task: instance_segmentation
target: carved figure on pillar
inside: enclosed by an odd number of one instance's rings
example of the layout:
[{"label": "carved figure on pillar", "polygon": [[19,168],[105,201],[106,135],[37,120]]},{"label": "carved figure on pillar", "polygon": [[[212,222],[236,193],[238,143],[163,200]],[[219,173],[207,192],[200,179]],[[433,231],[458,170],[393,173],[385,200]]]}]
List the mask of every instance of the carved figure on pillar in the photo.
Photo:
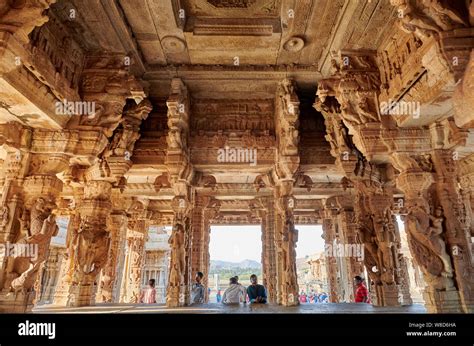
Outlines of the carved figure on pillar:
[{"label": "carved figure on pillar", "polygon": [[84,190],[84,195],[78,207],[79,216],[78,223],[78,228],[73,230],[71,242],[72,250],[71,258],[73,271],[67,306],[86,306],[95,304],[95,286],[98,275],[105,265],[107,261],[107,257],[110,243],[110,237],[107,226],[107,220],[112,208],[111,200],[112,184],[106,181],[91,181],[86,183]]},{"label": "carved figure on pillar", "polygon": [[90,283],[93,282],[99,272],[106,262],[107,258],[107,253],[109,242],[108,232],[105,225],[102,220],[91,216],[85,216],[81,218],[79,227],[75,235],[75,239],[73,247],[74,251],[74,265],[75,269],[73,281],[81,281],[83,280]]},{"label": "carved figure on pillar", "polygon": [[189,279],[188,270],[189,256],[187,256],[190,241],[188,232],[189,222],[187,217],[180,220],[176,220],[173,227],[172,233],[169,239],[169,242],[171,250],[171,257],[169,275],[167,294],[167,306],[174,307],[184,305],[186,302],[187,288],[187,279]]},{"label": "carved figure on pillar", "polygon": [[410,242],[415,256],[427,276],[425,280],[432,284],[437,290],[448,290],[453,289],[453,284],[451,279],[453,275],[451,260],[446,251],[446,245],[441,236],[443,232],[442,224],[443,220],[442,212],[442,208],[437,208],[434,215],[431,215],[426,209],[419,205],[409,206],[407,215],[405,215],[407,228],[411,235]]},{"label": "carved figure on pillar", "polygon": [[25,293],[32,288],[36,280],[39,269],[46,259],[48,254],[49,244],[51,237],[57,235],[58,229],[55,220],[55,216],[51,213],[53,204],[43,198],[39,197],[34,202],[30,212],[30,217],[29,228],[26,235],[18,240],[16,244],[21,244],[29,246],[37,246],[37,254],[36,258],[22,257],[13,258],[7,275],[8,278],[5,283],[4,289],[16,292],[21,290]]}]

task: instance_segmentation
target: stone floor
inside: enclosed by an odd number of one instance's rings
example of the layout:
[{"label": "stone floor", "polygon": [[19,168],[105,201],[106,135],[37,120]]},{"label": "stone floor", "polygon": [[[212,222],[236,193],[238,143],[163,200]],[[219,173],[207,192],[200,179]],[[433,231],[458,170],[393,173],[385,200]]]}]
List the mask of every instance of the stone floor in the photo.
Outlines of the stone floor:
[{"label": "stone floor", "polygon": [[168,308],[162,304],[145,305],[141,304],[98,304],[93,307],[67,308],[50,305],[45,305],[37,307],[32,311],[35,313],[92,313],[96,314],[103,313],[178,313],[205,314],[236,313],[240,314],[251,313],[307,313],[311,314],[338,313],[350,314],[357,313],[416,313],[426,313],[424,306],[419,304],[415,304],[411,306],[397,307],[374,307],[367,304],[345,303],[313,304],[305,304],[295,307],[285,307],[274,305],[253,305],[225,306],[221,304],[212,303],[196,306],[173,308]]}]

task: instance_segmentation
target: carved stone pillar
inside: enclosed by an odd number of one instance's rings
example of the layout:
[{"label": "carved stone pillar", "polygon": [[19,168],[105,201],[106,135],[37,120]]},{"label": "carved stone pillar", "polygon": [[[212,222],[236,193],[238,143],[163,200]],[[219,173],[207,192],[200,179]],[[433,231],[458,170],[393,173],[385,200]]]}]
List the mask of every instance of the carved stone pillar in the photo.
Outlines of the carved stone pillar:
[{"label": "carved stone pillar", "polygon": [[192,209],[192,233],[193,231],[192,240],[192,258],[191,271],[193,276],[198,272],[204,272],[205,261],[204,254],[205,240],[204,238],[206,230],[204,228],[204,211],[205,207],[208,202],[209,198],[204,197],[196,195]]},{"label": "carved stone pillar", "polygon": [[54,175],[44,175],[29,175],[23,182],[25,201],[25,209],[20,220],[17,221],[22,230],[14,234],[10,232],[8,241],[15,243],[15,251],[21,247],[27,251],[22,255],[9,254],[4,265],[4,274],[0,296],[0,312],[26,312],[32,309],[35,296],[34,286],[41,268],[48,256],[51,237],[56,235],[58,230],[52,210],[56,206],[54,202],[62,189],[62,182]]},{"label": "carved stone pillar", "polygon": [[277,259],[275,239],[275,221],[274,204],[271,198],[266,199],[262,199],[262,203],[265,209],[262,209],[260,213],[262,225],[262,259],[263,283],[267,290],[268,301],[271,303],[277,303]]},{"label": "carved stone pillar", "polygon": [[[74,254],[73,243],[73,238],[76,233],[80,223],[80,216],[77,211],[73,211],[70,216],[69,219],[66,237],[66,251],[62,254],[63,258],[61,262],[61,267],[59,273],[59,281],[54,294],[53,302],[55,305],[66,306],[68,299],[74,271],[74,264],[73,260]],[[82,196],[82,190],[76,190],[76,198],[73,200],[80,200],[80,196]]]},{"label": "carved stone pillar", "polygon": [[167,101],[168,113],[167,111],[168,122],[166,166],[167,170],[165,174],[169,184],[173,189],[174,197],[172,204],[174,214],[172,235],[169,240],[171,251],[171,259],[167,292],[167,306],[174,307],[188,304],[190,299],[190,288],[192,277],[191,269],[192,261],[192,243],[193,239],[192,228],[192,201],[193,191],[190,183],[193,175],[193,168],[190,162],[188,145],[189,133],[190,105],[190,98],[186,87],[181,79],[176,78],[171,81],[171,92]]},{"label": "carved stone pillar", "polygon": [[73,249],[71,258],[73,269],[71,284],[67,305],[76,307],[94,305],[97,286],[97,279],[100,272],[107,262],[107,257],[109,248],[110,238],[107,227],[107,220],[112,208],[111,198],[112,184],[106,181],[88,181],[84,188],[84,197],[78,206],[79,216],[79,226],[74,232],[71,243]]},{"label": "carved stone pillar", "polygon": [[364,253],[362,248],[362,244],[357,243],[357,236],[358,228],[354,211],[350,210],[346,210],[342,209],[337,216],[338,228],[343,240],[344,252],[344,258],[347,264],[347,287],[349,295],[349,301],[354,301],[356,288],[354,284],[354,278],[356,275],[363,276],[363,259]]},{"label": "carved stone pillar", "polygon": [[276,232],[276,246],[278,254],[277,281],[279,295],[279,299],[278,303],[285,306],[291,306],[299,304],[298,294],[299,292],[297,280],[296,263],[296,245],[298,238],[298,230],[295,229],[294,222],[293,209],[295,201],[293,195],[281,194],[276,199]]},{"label": "carved stone pillar", "polygon": [[[6,147],[7,153],[2,169],[3,177],[3,181],[2,198],[0,203],[1,207],[0,240],[2,244],[11,243],[17,239],[21,230],[21,220],[24,209],[24,198],[22,192],[22,187],[23,177],[27,174],[25,170],[27,159],[20,151],[14,148],[10,148]],[[4,289],[7,274],[6,267],[9,260],[6,252],[0,253],[0,289]]]},{"label": "carved stone pillar", "polygon": [[[470,229],[470,233],[471,237],[474,237],[474,154],[473,154],[461,160],[458,165],[459,169],[459,177],[461,190],[460,192],[463,200],[463,204],[465,208],[465,213],[466,217],[464,221],[466,227]],[[474,252],[474,244],[471,244],[472,250],[470,251]]]},{"label": "carved stone pillar", "polygon": [[275,175],[276,179],[274,191],[275,211],[275,237],[277,254],[277,303],[286,306],[299,305],[298,292],[299,294],[296,269],[296,245],[298,237],[298,232],[294,226],[293,209],[296,203],[293,194],[293,188],[300,161],[298,149],[299,137],[299,100],[296,91],[296,83],[290,79],[286,79],[279,83],[275,99],[275,129],[277,141],[277,157],[275,165]]},{"label": "carved stone pillar", "polygon": [[[354,289],[353,284],[353,279],[351,265],[351,261],[353,246],[349,244],[349,239],[347,238],[345,221],[348,221],[340,214],[344,212],[344,205],[339,205],[343,198],[330,198],[325,201],[325,208],[323,212],[323,219],[331,231],[329,235],[323,234],[324,239],[328,238],[329,240],[325,245],[325,252],[326,262],[330,263],[332,271],[328,273],[331,288],[331,292],[335,297],[330,299],[339,302],[346,302],[351,301]],[[354,255],[357,255],[356,250],[354,247]],[[351,254],[347,250],[351,249]]]},{"label": "carved stone pillar", "polygon": [[202,283],[205,288],[206,288],[205,293],[205,302],[208,303],[209,295],[208,288],[209,275],[210,267],[210,253],[209,249],[210,239],[211,226],[209,221],[206,217],[208,213],[205,210],[204,215],[203,238],[201,254],[202,271],[204,275]]},{"label": "carved stone pillar", "polygon": [[400,253],[398,258],[399,264],[400,291],[402,296],[402,305],[413,305],[413,300],[411,296],[410,287],[411,284],[415,285],[415,282],[412,283],[410,280],[409,271],[409,261],[407,257]]},{"label": "carved stone pillar", "polygon": [[142,271],[145,263],[145,244],[148,236],[149,220],[145,207],[139,202],[135,202],[135,206],[139,206],[132,215],[128,222],[128,228],[126,237],[127,241],[128,260],[126,269],[124,301],[128,303],[139,303],[141,288]]},{"label": "carved stone pillar", "polygon": [[51,246],[49,254],[48,259],[45,264],[42,274],[40,275],[41,279],[41,295],[38,294],[39,290],[36,290],[37,294],[36,298],[35,298],[38,303],[52,303],[55,291],[60,278],[60,271],[62,264],[61,262],[64,257],[65,248],[57,246]]},{"label": "carved stone pillar", "polygon": [[446,244],[442,237],[445,230],[443,226],[443,214],[439,208],[433,211],[434,207],[432,198],[434,191],[431,187],[435,181],[429,156],[423,155],[415,155],[411,156],[404,153],[393,153],[392,158],[394,165],[401,173],[396,179],[397,187],[404,192],[406,215],[404,219],[408,242],[415,261],[423,272],[426,287],[423,295],[428,312],[461,312],[461,307],[459,293],[454,284],[452,260],[446,249]]},{"label": "carved stone pillar", "polygon": [[356,196],[355,210],[359,228],[359,239],[365,246],[364,260],[368,274],[374,284],[377,297],[377,301],[371,303],[380,306],[396,306],[401,304],[399,297],[399,266],[398,259],[400,238],[397,232],[392,213],[393,201],[393,195],[389,186],[383,186],[378,182],[366,179],[354,181]]},{"label": "carved stone pillar", "polygon": [[119,294],[119,288],[118,281],[119,271],[121,267],[119,262],[125,257],[125,244],[127,232],[128,216],[124,213],[117,212],[110,215],[108,219],[108,227],[110,235],[110,244],[107,262],[101,273],[101,278],[99,290],[97,296],[97,300],[100,302],[111,303],[118,302]]},{"label": "carved stone pillar", "polygon": [[192,243],[191,224],[189,208],[185,206],[189,203],[183,198],[175,197],[174,203],[175,209],[175,216],[173,222],[173,229],[169,241],[171,252],[171,256],[167,294],[167,299],[166,303],[168,307],[173,307],[182,306],[189,303],[189,288],[192,278],[191,279],[190,257],[191,253],[190,248]]},{"label": "carved stone pillar", "polygon": [[[33,130],[24,129],[18,124],[9,124],[0,125],[1,144],[5,144],[7,154],[3,169],[4,183],[0,204],[2,220],[0,226],[0,240],[8,245],[8,251],[0,256],[0,311],[9,312],[23,312],[31,310],[35,296],[35,291],[40,289],[39,274],[48,255],[49,243],[58,230],[52,210],[56,208],[56,199],[62,189],[62,183],[55,175],[63,170],[68,159],[65,154],[58,154],[51,150],[51,142],[47,141],[42,142]],[[29,153],[33,147],[36,154]],[[45,146],[39,147],[39,142]]]},{"label": "carved stone pillar", "polygon": [[[435,149],[432,153],[433,166],[436,172],[435,178],[435,187],[439,202],[439,215],[434,215],[442,220],[444,227],[444,239],[446,243],[446,252],[451,255],[455,284],[459,292],[462,306],[464,312],[469,313],[474,312],[474,282],[472,266],[473,260],[471,245],[470,223],[468,221],[468,215],[471,213],[466,210],[461,192],[459,188],[458,179],[457,163],[453,159],[455,156],[452,150]],[[442,231],[442,225],[439,225]]]},{"label": "carved stone pillar", "polygon": [[334,256],[328,256],[328,252],[327,249],[333,247],[335,242],[335,237],[334,222],[332,217],[330,213],[323,218],[322,230],[323,229],[322,239],[323,238],[325,242],[325,253],[327,276],[328,280],[329,298],[329,302],[334,303],[338,303],[339,301],[337,274],[338,272],[336,260]]},{"label": "carved stone pillar", "polygon": [[[216,199],[210,198],[206,200],[207,204],[204,210],[203,231],[203,235],[202,252],[201,250],[202,258],[202,264],[204,277],[203,282],[204,287],[208,288],[208,282],[210,267],[210,254],[209,249],[211,226],[211,221],[218,215],[220,207],[220,202]],[[206,288],[205,293],[205,301],[208,302],[208,291]]]}]

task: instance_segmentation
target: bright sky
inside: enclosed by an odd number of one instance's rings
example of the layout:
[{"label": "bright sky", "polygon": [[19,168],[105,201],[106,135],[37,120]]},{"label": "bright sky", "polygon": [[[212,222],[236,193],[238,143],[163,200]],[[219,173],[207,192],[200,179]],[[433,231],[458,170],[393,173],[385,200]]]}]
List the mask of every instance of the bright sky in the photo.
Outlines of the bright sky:
[{"label": "bright sky", "polygon": [[[260,226],[212,226],[210,240],[210,256],[211,260],[220,260],[234,262],[239,262],[246,259],[250,259],[260,262],[262,249],[261,238],[261,230]],[[322,231],[322,227],[317,225],[297,225],[296,227],[299,231],[297,247],[297,257],[301,258],[315,253],[324,251],[324,241],[321,237]]]},{"label": "bright sky", "polygon": [[295,227],[298,231],[298,240],[296,250],[297,258],[303,258],[307,256],[312,255],[316,253],[324,251],[324,241],[321,236],[322,236],[322,225],[296,225]]},{"label": "bright sky", "polygon": [[260,226],[211,226],[210,243],[210,260],[220,260],[234,262],[239,262],[248,259],[261,262],[261,253],[262,249],[261,238],[261,230]]}]

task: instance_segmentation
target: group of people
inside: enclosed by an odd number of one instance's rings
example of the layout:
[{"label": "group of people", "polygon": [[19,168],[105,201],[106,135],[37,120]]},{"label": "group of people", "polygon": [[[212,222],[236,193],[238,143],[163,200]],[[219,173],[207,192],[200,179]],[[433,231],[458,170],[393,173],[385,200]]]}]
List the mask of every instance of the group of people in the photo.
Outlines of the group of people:
[{"label": "group of people", "polygon": [[[250,285],[246,288],[240,284],[238,276],[231,277],[228,288],[224,292],[221,299],[223,304],[232,304],[247,303],[247,296],[250,303],[264,304],[267,303],[267,293],[265,287],[258,283],[257,275],[253,274],[250,277]],[[202,283],[203,276],[203,272],[197,272],[194,283],[191,290],[191,304],[201,304],[205,302],[205,288]],[[355,298],[356,303],[370,303],[369,293],[364,283],[364,279],[359,276],[355,276],[354,281],[356,289]],[[140,298],[140,303],[152,304],[156,303],[155,279],[150,279],[148,288],[142,291]],[[312,291],[308,296],[303,290],[299,298],[301,303],[308,303],[327,302],[328,297],[326,293],[316,294]]]},{"label": "group of people", "polygon": [[[233,304],[246,303],[248,298],[249,303],[256,303],[265,304],[267,301],[267,295],[265,287],[258,283],[258,279],[257,275],[253,274],[250,277],[251,284],[246,288],[241,284],[240,285],[238,276],[231,277],[229,281],[229,286],[224,292],[220,300],[223,304]],[[201,282],[203,277],[203,273],[198,272],[195,278],[195,282],[192,287],[191,294],[191,304],[198,304],[203,303],[205,299],[204,294],[205,290]]]},{"label": "group of people", "polygon": [[305,291],[300,292],[299,299],[300,303],[327,303],[328,301],[328,297],[327,293],[323,292],[318,294],[311,290],[307,295]]},{"label": "group of people", "polygon": [[[367,288],[364,283],[366,281],[360,276],[355,276],[354,279],[355,292],[355,296],[354,303],[366,303],[370,304],[370,299],[369,292]],[[303,291],[300,292],[299,299],[300,303],[327,303],[330,297],[324,292],[317,294],[312,290],[308,295]]]}]

